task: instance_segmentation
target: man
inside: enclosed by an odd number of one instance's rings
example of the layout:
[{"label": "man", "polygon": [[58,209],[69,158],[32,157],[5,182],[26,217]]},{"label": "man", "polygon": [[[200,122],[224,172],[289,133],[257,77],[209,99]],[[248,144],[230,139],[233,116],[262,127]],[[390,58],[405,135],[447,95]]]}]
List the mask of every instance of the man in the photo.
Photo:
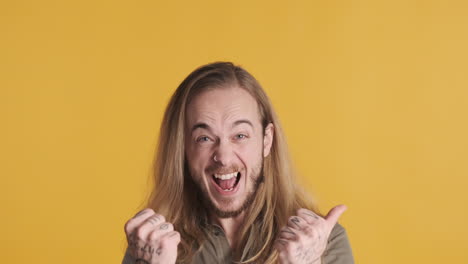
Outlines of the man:
[{"label": "man", "polygon": [[203,66],[195,70],[178,87],[167,106],[161,128],[156,162],[155,187],[147,206],[124,225],[129,245],[122,263],[289,263],[338,264],[354,262],[345,230],[336,221],[347,208],[343,205],[335,207],[325,217],[318,212],[315,205],[307,200],[296,184],[289,160],[286,142],[277,117],[267,96],[255,78],[242,68],[227,62],[219,62]]}]

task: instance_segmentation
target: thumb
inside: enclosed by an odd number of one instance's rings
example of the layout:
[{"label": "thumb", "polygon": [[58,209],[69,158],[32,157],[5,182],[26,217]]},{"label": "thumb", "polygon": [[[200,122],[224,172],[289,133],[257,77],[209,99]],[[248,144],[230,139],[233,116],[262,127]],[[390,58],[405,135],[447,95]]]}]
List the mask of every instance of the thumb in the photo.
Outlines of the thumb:
[{"label": "thumb", "polygon": [[325,219],[330,225],[332,229],[334,225],[335,225],[342,213],[347,210],[347,209],[346,205],[338,205],[331,209],[325,217]]}]

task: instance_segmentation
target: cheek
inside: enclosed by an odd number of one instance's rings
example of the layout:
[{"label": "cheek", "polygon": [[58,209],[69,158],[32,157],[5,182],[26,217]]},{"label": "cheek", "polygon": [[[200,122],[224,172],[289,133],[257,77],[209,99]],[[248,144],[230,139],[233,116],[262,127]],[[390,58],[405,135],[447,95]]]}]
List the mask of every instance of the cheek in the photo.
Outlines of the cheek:
[{"label": "cheek", "polygon": [[200,177],[206,167],[207,159],[208,159],[206,151],[187,151],[186,155],[188,164],[191,171],[191,174],[195,173],[195,176]]},{"label": "cheek", "polygon": [[238,149],[243,161],[244,161],[251,164],[257,163],[257,161],[262,154],[263,152],[263,147],[261,143],[256,142],[251,144],[246,144],[242,146]]}]

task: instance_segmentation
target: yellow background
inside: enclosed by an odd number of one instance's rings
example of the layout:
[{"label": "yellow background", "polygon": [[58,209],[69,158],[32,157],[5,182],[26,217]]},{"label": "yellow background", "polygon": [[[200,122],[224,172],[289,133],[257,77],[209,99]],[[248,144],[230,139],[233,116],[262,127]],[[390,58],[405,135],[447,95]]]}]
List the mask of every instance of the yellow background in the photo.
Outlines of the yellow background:
[{"label": "yellow background", "polygon": [[295,163],[307,187],[317,198],[324,213],[340,202],[349,206],[340,221],[347,229],[357,263],[468,263],[467,193],[468,181],[468,5],[466,1],[325,1],[4,1],[0,3],[0,128],[1,221],[0,249],[1,263],[121,263],[125,243],[123,225],[139,208],[148,191],[147,185],[163,110],[171,94],[186,75],[199,65],[218,60],[229,60],[242,65],[259,79],[274,103],[284,126]]}]

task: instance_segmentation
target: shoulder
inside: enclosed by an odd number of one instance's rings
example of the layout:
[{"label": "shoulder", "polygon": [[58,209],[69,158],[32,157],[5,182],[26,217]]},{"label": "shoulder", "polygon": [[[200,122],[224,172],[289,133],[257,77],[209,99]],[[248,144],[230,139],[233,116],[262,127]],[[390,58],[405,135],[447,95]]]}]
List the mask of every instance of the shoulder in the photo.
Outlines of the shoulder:
[{"label": "shoulder", "polygon": [[332,230],[328,239],[327,247],[322,257],[322,264],[353,264],[354,260],[353,256],[347,233],[344,227],[338,223],[337,223]]},{"label": "shoulder", "polygon": [[347,236],[346,231],[344,227],[340,224],[338,223],[336,223],[332,230],[328,239],[329,244],[331,241],[344,236],[348,237]]}]

